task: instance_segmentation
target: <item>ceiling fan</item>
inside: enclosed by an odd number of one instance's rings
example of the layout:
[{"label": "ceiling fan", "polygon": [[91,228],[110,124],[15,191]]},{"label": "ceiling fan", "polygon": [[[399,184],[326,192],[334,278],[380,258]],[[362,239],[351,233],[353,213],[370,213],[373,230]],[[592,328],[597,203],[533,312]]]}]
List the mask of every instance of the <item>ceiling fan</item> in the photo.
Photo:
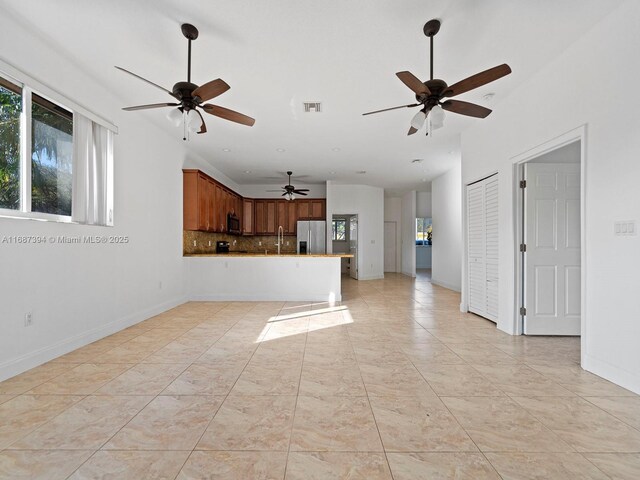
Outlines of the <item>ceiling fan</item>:
[{"label": "ceiling fan", "polygon": [[446,98],[453,97],[487,84],[511,73],[511,69],[506,63],[471,76],[450,86],[442,80],[433,78],[433,39],[440,29],[441,23],[438,19],[432,19],[425,24],[423,30],[425,35],[430,38],[430,80],[422,82],[414,75],[407,71],[396,73],[397,77],[414,92],[417,103],[384,109],[365,113],[362,115],[368,115],[403,108],[422,107],[412,120],[408,135],[415,134],[424,124],[428,115],[430,119],[430,127],[434,129],[442,127],[444,119],[444,110],[463,115],[480,118],[485,118],[491,113],[490,109],[471,103],[458,100],[442,100]]},{"label": "ceiling fan", "polygon": [[186,140],[186,130],[195,131],[199,134],[206,133],[207,129],[202,115],[198,109],[199,108],[207,113],[230,121],[249,126],[253,126],[255,122],[253,118],[227,108],[207,103],[202,103],[217,97],[231,88],[223,79],[216,79],[199,86],[191,82],[191,43],[198,38],[199,33],[196,27],[186,23],[181,26],[182,33],[188,40],[188,50],[187,81],[177,82],[171,91],[130,71],[118,66],[116,68],[141,80],[155,87],[172,96],[177,102],[158,103],[126,107],[122,110],[130,111],[169,107],[178,107],[172,109],[167,116],[177,127],[183,122],[185,133],[183,139]]},{"label": "ceiling fan", "polygon": [[294,194],[297,195],[306,196],[309,189],[296,189],[291,183],[291,179],[292,171],[286,171],[289,178],[287,185],[283,186],[281,190],[266,190],[269,192],[278,192],[282,191],[285,192],[281,195],[287,197],[286,200],[294,200],[295,198]]}]

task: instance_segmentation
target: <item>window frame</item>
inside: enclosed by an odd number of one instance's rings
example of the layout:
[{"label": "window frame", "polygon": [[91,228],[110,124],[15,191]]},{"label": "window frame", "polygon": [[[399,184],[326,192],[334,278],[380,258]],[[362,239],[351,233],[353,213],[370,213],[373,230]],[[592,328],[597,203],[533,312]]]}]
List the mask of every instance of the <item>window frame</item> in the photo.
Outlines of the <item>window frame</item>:
[{"label": "window frame", "polygon": [[63,223],[78,224],[69,216],[32,211],[31,183],[32,175],[32,150],[31,146],[32,138],[32,94],[35,94],[74,114],[78,113],[101,125],[115,134],[119,132],[115,124],[95,114],[89,110],[10,65],[0,59],[0,77],[17,86],[21,87],[22,107],[20,119],[20,208],[16,210],[5,208],[0,208],[0,218],[28,219]]},{"label": "window frame", "polygon": [[[332,241],[342,242],[346,242],[347,240],[346,236],[347,230],[347,219],[345,218],[334,218],[336,219],[332,219]],[[338,239],[336,238],[337,230],[337,222],[341,222],[344,223],[345,238],[343,239]],[[334,227],[335,224],[335,229]]]}]

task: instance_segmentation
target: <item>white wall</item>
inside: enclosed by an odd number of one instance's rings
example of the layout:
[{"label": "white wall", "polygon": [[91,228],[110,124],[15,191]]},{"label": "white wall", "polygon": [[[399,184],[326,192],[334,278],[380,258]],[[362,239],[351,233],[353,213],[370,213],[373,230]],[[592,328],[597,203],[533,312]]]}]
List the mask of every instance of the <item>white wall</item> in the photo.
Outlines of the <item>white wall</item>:
[{"label": "white wall", "polygon": [[402,199],[398,197],[384,197],[384,222],[396,222],[396,271],[401,271],[402,261]]},{"label": "white wall", "polygon": [[410,191],[403,196],[401,204],[402,208],[402,273],[412,277],[416,276],[415,228],[416,210],[416,191]]},{"label": "white wall", "polygon": [[416,192],[416,218],[432,218],[432,192]]},{"label": "white wall", "polygon": [[[101,87],[39,38],[5,16],[0,14],[0,44],[11,47],[3,48],[4,61],[96,113],[114,122],[120,128],[115,140],[115,228],[93,227],[69,224],[0,218],[0,236],[27,235],[41,236],[116,235],[129,237],[129,243],[114,245],[22,245],[0,244],[0,380],[13,375],[182,302],[184,298],[184,264],[182,256],[182,168],[187,152],[178,130],[173,137],[148,122],[144,115],[120,111],[122,101]],[[24,315],[33,312],[33,326],[24,327]]]},{"label": "white wall", "polygon": [[[377,279],[384,277],[384,192],[381,188],[362,185],[340,185],[327,181],[327,191],[326,200],[327,218],[331,219],[334,214],[358,214],[358,280]],[[327,228],[327,245],[332,247],[331,231]]]},{"label": "white wall", "polygon": [[461,167],[458,166],[433,180],[432,185],[432,222],[433,226],[432,247],[432,283],[457,291],[461,290],[462,231],[461,182]]},{"label": "white wall", "polygon": [[[514,184],[512,158],[586,123],[586,168],[584,173],[586,208],[583,213],[586,231],[583,272],[586,277],[584,324],[582,358],[583,367],[640,394],[640,323],[638,319],[637,293],[640,289],[640,236],[614,237],[613,223],[617,220],[640,219],[640,191],[637,185],[640,178],[640,118],[636,113],[640,107],[640,97],[634,94],[640,74],[637,47],[640,43],[640,2],[628,1],[612,12],[554,61],[496,106],[493,114],[462,135],[463,183],[469,183],[498,170],[500,177],[500,303],[498,328],[513,333],[515,324],[514,259]],[[435,224],[435,200],[434,196],[434,227],[436,242],[439,234]],[[601,99],[593,95],[604,88],[606,93]],[[552,100],[547,92],[553,92]]]}]

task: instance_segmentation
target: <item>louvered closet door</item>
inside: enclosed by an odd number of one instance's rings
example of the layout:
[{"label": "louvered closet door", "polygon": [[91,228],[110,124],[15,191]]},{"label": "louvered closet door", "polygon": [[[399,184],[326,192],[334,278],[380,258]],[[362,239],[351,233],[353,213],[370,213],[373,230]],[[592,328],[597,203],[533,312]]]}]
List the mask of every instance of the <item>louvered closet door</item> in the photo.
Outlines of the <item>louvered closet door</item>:
[{"label": "louvered closet door", "polygon": [[499,282],[498,269],[498,257],[499,253],[498,244],[498,176],[494,175],[471,185],[467,186],[467,216],[469,311],[487,318],[493,321],[497,321],[498,315],[498,286]]},{"label": "louvered closet door", "polygon": [[469,309],[469,311],[481,315],[485,315],[486,307],[486,283],[485,238],[484,201],[484,186],[481,181],[467,187],[468,260]]},{"label": "louvered closet door", "polygon": [[483,181],[484,185],[485,223],[485,249],[486,271],[486,317],[497,322],[498,314],[498,225],[498,181],[497,174]]}]

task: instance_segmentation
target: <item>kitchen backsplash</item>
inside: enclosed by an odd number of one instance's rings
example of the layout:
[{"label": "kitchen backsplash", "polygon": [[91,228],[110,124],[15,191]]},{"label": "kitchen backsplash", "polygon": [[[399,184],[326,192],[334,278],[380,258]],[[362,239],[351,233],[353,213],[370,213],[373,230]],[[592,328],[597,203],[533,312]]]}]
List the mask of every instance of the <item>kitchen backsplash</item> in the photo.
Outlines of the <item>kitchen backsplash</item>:
[{"label": "kitchen backsplash", "polygon": [[[264,253],[266,249],[270,253],[277,252],[277,236],[242,236],[194,231],[183,231],[183,254],[215,253],[216,249],[216,241],[229,241],[230,252],[239,251],[245,251],[249,253]],[[285,236],[283,245],[281,248],[281,253],[296,254],[296,236]]]}]

